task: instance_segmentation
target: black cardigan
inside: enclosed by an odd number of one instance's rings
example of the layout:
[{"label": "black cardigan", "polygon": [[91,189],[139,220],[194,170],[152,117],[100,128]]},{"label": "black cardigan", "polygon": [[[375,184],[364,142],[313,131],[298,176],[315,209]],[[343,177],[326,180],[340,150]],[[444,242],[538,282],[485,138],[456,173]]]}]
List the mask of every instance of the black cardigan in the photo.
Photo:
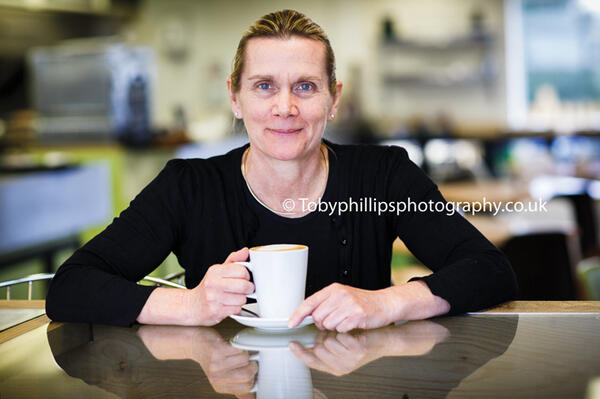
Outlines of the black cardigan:
[{"label": "black cardigan", "polygon": [[369,211],[368,205],[382,202],[427,203],[445,202],[435,184],[412,162],[403,148],[359,145],[339,145],[329,143],[330,170],[323,202],[356,202],[352,212],[336,213],[315,211],[301,218],[291,219],[276,215],[259,205],[249,192],[240,171],[241,157],[247,145],[210,159],[170,160],[160,173],[105,230],[73,254],[60,268],[52,281],[46,300],[47,313],[52,320],[128,325],[134,322],[154,287],[142,286],[135,283],[155,269],[172,250],[186,273],[187,287],[195,287],[211,265],[223,262],[229,253],[244,247],[272,243],[305,243],[309,245],[309,261],[306,296],[335,281],[367,289],[378,289],[390,286],[390,265],[393,240],[399,236],[413,254],[435,273],[422,279],[434,294],[448,300],[453,314],[485,308],[513,298],[516,292],[516,281],[507,258],[458,213],[440,212],[385,212]]}]

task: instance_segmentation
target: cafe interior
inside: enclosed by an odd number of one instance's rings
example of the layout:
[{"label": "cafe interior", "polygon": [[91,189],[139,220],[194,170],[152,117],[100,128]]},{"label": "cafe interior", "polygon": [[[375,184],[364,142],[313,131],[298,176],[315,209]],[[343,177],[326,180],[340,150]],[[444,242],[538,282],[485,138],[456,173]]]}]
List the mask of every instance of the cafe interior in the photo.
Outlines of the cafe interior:
[{"label": "cafe interior", "polygon": [[[385,353],[346,371],[317,366],[285,351],[261,352],[254,393],[259,397],[505,397],[540,397],[600,397],[600,324],[600,194],[600,2],[596,0],[285,0],[0,0],[0,300],[43,301],[51,276],[73,251],[102,231],[172,158],[209,158],[248,143],[243,124],[233,118],[225,86],[238,40],[248,25],[266,13],[286,8],[301,10],[325,29],[335,52],[337,77],[344,85],[338,116],[327,125],[324,137],[334,143],[400,146],[431,177],[444,197],[509,258],[519,285],[516,301],[580,303],[590,307],[556,319],[504,315],[483,325],[479,318],[397,325],[370,335],[352,336],[365,342],[403,338],[415,353]],[[147,397],[161,392],[180,397],[238,393],[199,363],[178,363],[165,369],[165,359],[180,359],[156,340],[170,338],[191,339],[182,329],[159,333],[155,326],[118,330],[98,325],[92,346],[82,347],[92,329],[78,324],[53,327],[52,323],[28,342],[24,334],[0,344],[0,398],[9,397],[69,397],[74,392],[102,397]],[[394,242],[391,270],[393,285],[432,273],[399,239]],[[237,331],[233,321],[223,330],[194,330],[195,342],[227,347],[227,336],[258,343],[252,331]],[[184,283],[181,267],[172,253],[142,284]],[[119,374],[113,363],[118,340],[126,349],[123,362],[144,371],[138,376]],[[300,387],[278,386],[285,358],[296,381],[311,382]],[[561,331],[576,330],[584,343],[559,347],[574,337],[552,335],[558,319]],[[557,371],[559,359],[576,368],[573,375],[542,373],[539,363]],[[20,354],[10,343],[19,340],[46,355]],[[469,350],[467,340],[475,340],[478,332],[487,336],[489,347]],[[310,340],[315,336],[300,332],[284,342]],[[363,392],[367,384],[378,384],[373,375],[382,375],[382,385]],[[468,367],[456,368],[464,356],[473,358]],[[0,333],[15,325],[4,323]],[[551,312],[537,307],[534,314]],[[333,337],[317,338],[318,344]]]}]

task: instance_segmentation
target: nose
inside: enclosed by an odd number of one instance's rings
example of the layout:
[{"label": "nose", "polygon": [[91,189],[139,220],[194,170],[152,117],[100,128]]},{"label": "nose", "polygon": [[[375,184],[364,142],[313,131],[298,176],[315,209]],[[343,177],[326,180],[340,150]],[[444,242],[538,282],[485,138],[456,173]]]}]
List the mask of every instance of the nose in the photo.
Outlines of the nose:
[{"label": "nose", "polygon": [[293,95],[290,90],[280,90],[275,97],[275,100],[273,105],[272,112],[273,116],[278,116],[284,118],[291,116],[296,116],[298,113],[298,108]]}]

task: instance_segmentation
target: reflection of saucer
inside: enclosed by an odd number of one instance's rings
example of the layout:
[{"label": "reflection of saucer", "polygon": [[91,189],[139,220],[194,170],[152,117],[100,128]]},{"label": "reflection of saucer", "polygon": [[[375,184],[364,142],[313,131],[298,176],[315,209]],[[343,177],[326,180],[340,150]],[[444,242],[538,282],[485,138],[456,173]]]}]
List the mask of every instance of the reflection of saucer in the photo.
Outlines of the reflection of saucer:
[{"label": "reflection of saucer", "polygon": [[305,327],[288,330],[288,332],[273,334],[268,331],[261,330],[253,328],[247,328],[240,331],[231,339],[231,344],[235,347],[245,350],[259,351],[267,349],[287,349],[290,342],[297,342],[306,348],[314,347],[315,339],[319,331],[315,326],[305,326]]},{"label": "reflection of saucer", "polygon": [[[241,314],[229,316],[241,324],[259,329],[277,332],[281,332],[290,331],[287,325],[289,319],[283,318],[264,318],[255,316],[245,312],[242,310]],[[243,309],[246,309],[254,313],[258,313],[258,305],[255,303],[244,305]],[[312,316],[307,316],[296,329],[313,323],[314,322]]]}]

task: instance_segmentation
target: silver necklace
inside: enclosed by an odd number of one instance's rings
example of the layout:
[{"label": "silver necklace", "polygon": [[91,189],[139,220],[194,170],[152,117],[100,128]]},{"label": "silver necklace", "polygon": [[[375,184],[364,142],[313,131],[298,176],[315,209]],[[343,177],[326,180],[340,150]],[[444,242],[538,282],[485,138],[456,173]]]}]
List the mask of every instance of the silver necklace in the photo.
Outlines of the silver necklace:
[{"label": "silver necklace", "polygon": [[[276,214],[284,216],[294,215],[298,212],[288,212],[275,210],[268,206],[264,203],[257,197],[248,183],[248,179],[246,175],[246,166],[247,156],[249,152],[250,148],[249,146],[245,151],[243,155],[242,160],[241,171],[243,176],[247,187],[253,198],[261,205],[270,211]],[[328,177],[329,169],[328,157],[326,156],[322,144],[320,147],[321,154],[325,162],[325,170],[326,182]],[[321,198],[319,196],[319,201]]]}]

